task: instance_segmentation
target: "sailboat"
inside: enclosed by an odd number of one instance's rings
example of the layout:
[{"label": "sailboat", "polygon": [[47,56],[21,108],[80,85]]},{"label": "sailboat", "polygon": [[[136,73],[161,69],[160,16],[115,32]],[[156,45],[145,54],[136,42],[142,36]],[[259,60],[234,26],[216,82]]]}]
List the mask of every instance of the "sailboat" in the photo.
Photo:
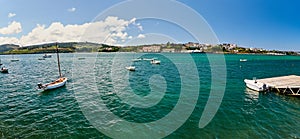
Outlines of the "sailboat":
[{"label": "sailboat", "polygon": [[40,83],[39,82],[38,87],[39,89],[48,90],[55,89],[61,87],[65,85],[67,81],[67,78],[62,76],[60,66],[59,56],[58,45],[56,44],[57,60],[58,65],[59,77],[58,79],[52,82],[44,84]]},{"label": "sailboat", "polygon": [[1,63],[1,58],[0,61],[0,66],[4,64]]}]

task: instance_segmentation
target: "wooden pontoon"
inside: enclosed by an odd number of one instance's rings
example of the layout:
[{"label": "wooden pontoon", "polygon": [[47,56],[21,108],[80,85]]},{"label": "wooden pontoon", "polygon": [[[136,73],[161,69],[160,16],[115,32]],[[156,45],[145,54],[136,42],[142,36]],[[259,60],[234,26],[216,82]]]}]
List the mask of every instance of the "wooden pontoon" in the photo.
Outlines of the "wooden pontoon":
[{"label": "wooden pontoon", "polygon": [[266,87],[269,88],[265,91],[276,91],[282,94],[287,95],[296,96],[300,97],[300,76],[294,75],[288,75],[290,76],[285,76],[269,78],[261,79],[257,79],[256,82],[262,84],[266,85]]}]

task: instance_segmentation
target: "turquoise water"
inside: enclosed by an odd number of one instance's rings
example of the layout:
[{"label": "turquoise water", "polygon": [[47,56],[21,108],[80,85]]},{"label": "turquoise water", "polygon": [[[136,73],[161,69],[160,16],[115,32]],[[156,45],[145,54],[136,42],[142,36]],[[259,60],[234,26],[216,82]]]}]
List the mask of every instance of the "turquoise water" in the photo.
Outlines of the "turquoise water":
[{"label": "turquoise water", "polygon": [[[180,98],[183,81],[181,80],[182,76],[196,76],[188,66],[184,73],[180,72],[173,60],[167,57],[172,57],[182,64],[191,65],[195,63],[199,75],[200,89],[198,98],[193,98],[197,104],[185,123],[165,138],[300,138],[299,130],[300,126],[300,99],[271,93],[257,93],[247,89],[242,81],[246,78],[251,79],[252,77],[261,78],[294,74],[300,76],[300,57],[294,56],[235,55],[225,55],[227,69],[226,90],[221,104],[217,113],[209,124],[203,128],[198,128],[199,120],[209,97],[209,93],[211,89],[211,68],[219,66],[209,64],[207,54],[192,54],[193,62],[185,59],[189,54],[143,54],[142,58],[157,58],[162,61],[160,65],[151,65],[148,61],[130,62],[131,59],[140,57],[139,54],[128,53],[114,54],[110,53],[90,54],[79,53],[81,54],[61,54],[62,73],[69,79],[66,86],[52,91],[42,92],[36,89],[37,83],[50,82],[58,77],[56,57],[44,60],[36,60],[43,55],[15,55],[21,61],[15,62],[10,62],[12,56],[6,55],[1,57],[2,62],[9,70],[9,74],[0,74],[0,138],[110,138],[95,128],[97,123],[92,123],[94,117],[109,120],[108,112],[112,113],[121,119],[134,123],[145,123],[157,121],[172,112]],[[131,105],[122,100],[130,97],[125,92],[133,92],[136,96],[146,97],[152,94],[151,90],[156,94],[152,97],[160,101],[148,107],[142,107],[139,103]],[[98,106],[86,94],[93,94],[100,97],[108,110],[103,110],[101,115],[86,116],[85,107]],[[111,123],[101,125],[100,130],[109,130],[113,124],[117,124],[119,120],[111,120]],[[136,72],[129,72],[124,67],[133,64],[136,68]],[[190,102],[183,102],[187,109],[194,107]],[[197,81],[187,80],[191,89]],[[176,119],[168,122],[172,123],[181,122]],[[128,128],[118,129],[130,133]],[[240,62],[239,59],[248,59],[248,62]],[[157,130],[163,130],[167,127],[162,126]],[[85,104],[77,100],[87,100]],[[80,61],[78,57],[86,58]],[[128,80],[128,84],[123,83]],[[162,96],[159,92],[164,92]],[[149,125],[149,129],[154,128]]]}]

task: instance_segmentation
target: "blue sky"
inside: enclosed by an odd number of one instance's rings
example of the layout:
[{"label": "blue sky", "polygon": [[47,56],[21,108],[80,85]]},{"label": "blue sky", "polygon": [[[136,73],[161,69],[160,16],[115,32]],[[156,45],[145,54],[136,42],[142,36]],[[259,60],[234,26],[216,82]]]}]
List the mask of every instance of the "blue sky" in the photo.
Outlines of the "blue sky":
[{"label": "blue sky", "polygon": [[[99,28],[99,36],[105,36],[109,35],[111,37],[105,37],[106,42],[118,44],[121,42],[132,42],[131,39],[137,38],[144,39],[151,35],[165,36],[165,39],[159,40],[152,40],[153,42],[166,41],[186,42],[195,40],[189,32],[184,30],[181,26],[161,20],[155,19],[137,19],[133,16],[125,19],[116,14],[108,15],[113,18],[105,18],[96,19],[97,15],[101,14],[114,5],[125,1],[117,0],[91,0],[87,1],[79,0],[53,0],[49,1],[31,0],[0,0],[0,43],[16,43],[24,45],[39,43],[50,41],[66,41],[71,38],[75,41],[81,32],[73,31],[78,28],[84,30],[88,23],[92,21],[104,21],[101,25],[104,29]],[[297,9],[300,5],[300,1],[296,0],[290,0],[288,1],[280,0],[193,0],[178,0],[182,3],[191,8],[203,17],[207,22],[218,38],[220,42],[236,43],[240,46],[282,50],[293,50],[300,51],[300,15]],[[175,14],[169,17],[180,14],[180,9],[172,11]],[[188,17],[182,17],[183,20],[187,20],[192,23],[194,21]],[[113,30],[115,26],[121,26],[123,29]],[[169,9],[168,5],[165,5],[165,10]],[[148,37],[152,39],[158,37]],[[126,14],[126,11],[120,11]],[[53,34],[57,36],[51,36]],[[73,26],[67,27],[69,25]]]}]

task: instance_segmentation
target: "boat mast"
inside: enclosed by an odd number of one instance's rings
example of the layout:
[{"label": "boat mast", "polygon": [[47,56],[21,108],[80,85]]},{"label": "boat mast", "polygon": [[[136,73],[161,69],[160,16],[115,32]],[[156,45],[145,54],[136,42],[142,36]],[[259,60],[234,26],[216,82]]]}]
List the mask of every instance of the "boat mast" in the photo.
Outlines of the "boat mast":
[{"label": "boat mast", "polygon": [[61,73],[60,64],[59,55],[58,46],[56,42],[56,49],[57,57],[58,67],[60,79],[62,77]]}]

